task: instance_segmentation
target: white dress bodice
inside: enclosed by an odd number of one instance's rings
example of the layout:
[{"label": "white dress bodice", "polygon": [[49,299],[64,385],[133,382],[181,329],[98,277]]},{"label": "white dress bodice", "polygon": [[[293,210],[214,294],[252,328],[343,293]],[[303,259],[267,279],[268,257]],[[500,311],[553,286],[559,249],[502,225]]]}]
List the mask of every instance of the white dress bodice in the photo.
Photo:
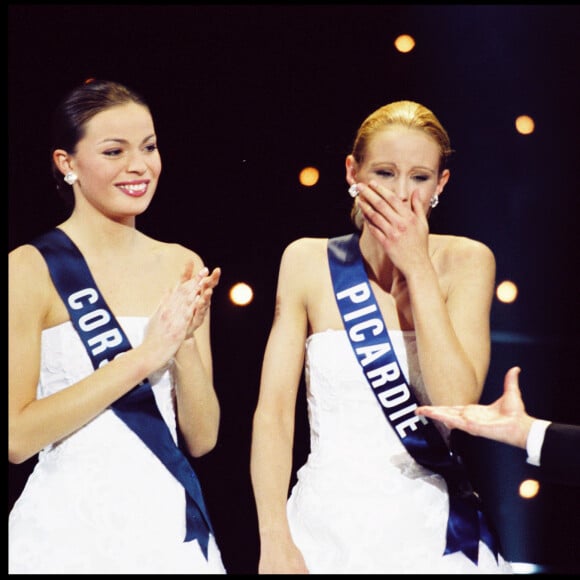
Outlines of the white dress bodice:
[{"label": "white dress bodice", "polygon": [[[185,544],[185,493],[183,487],[132,430],[108,408],[77,431],[41,451],[36,465],[9,516],[9,569],[11,573],[225,573],[219,550],[212,535],[209,547],[209,562],[205,559],[196,540]],[[36,398],[43,398],[62,390],[93,373],[92,362],[70,321],[42,332],[41,369]],[[166,368],[149,377],[157,405],[175,440],[176,434],[174,391],[170,369]],[[148,318],[120,316],[119,322],[133,346],[141,343]]]},{"label": "white dress bodice", "polygon": [[[302,552],[311,573],[482,573],[511,572],[511,567],[500,558],[500,566],[484,543],[480,542],[479,567],[475,565],[461,552],[443,556],[449,503],[446,484],[441,476],[419,465],[411,456],[387,420],[353,352],[346,331],[329,330],[309,336],[306,343],[305,373],[310,431],[310,452],[305,464],[298,470],[296,483],[291,492],[287,508],[293,538]],[[420,373],[415,334],[411,331],[393,331],[389,335],[403,373],[413,386],[418,403],[430,403]],[[448,439],[449,432],[442,429],[443,439]]]}]

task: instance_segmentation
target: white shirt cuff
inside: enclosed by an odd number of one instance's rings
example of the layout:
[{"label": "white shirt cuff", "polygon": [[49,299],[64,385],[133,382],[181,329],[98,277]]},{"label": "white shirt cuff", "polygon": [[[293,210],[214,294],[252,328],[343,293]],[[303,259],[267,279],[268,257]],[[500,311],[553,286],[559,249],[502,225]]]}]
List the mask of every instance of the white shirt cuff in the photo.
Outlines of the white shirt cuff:
[{"label": "white shirt cuff", "polygon": [[546,429],[550,425],[551,421],[537,419],[532,422],[526,443],[527,459],[527,463],[532,465],[539,466],[540,462],[541,452]]}]

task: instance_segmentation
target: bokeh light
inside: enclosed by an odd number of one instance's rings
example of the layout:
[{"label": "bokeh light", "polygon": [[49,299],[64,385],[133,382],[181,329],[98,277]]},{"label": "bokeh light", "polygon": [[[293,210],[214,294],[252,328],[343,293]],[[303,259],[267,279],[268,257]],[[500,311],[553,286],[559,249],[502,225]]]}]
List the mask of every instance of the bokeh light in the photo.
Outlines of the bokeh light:
[{"label": "bokeh light", "polygon": [[398,51],[403,53],[407,53],[413,50],[415,46],[415,41],[413,37],[407,34],[402,34],[397,37],[394,42],[395,47]]},{"label": "bokeh light", "polygon": [[518,289],[517,285],[513,282],[509,280],[502,281],[497,287],[496,293],[498,300],[504,303],[511,303],[515,301],[517,297],[518,293]]},{"label": "bokeh light", "polygon": [[318,182],[319,178],[319,171],[314,167],[306,167],[301,170],[299,176],[299,180],[302,185],[309,187],[314,185]]},{"label": "bokeh light", "polygon": [[231,287],[229,294],[230,299],[233,304],[240,306],[245,306],[252,302],[254,293],[252,289],[249,285],[244,282],[238,282]]},{"label": "bokeh light", "polygon": [[522,481],[519,487],[519,494],[521,498],[527,499],[531,499],[537,496],[540,488],[540,485],[538,481],[534,479],[527,479]]},{"label": "bokeh light", "polygon": [[535,124],[534,120],[530,117],[526,115],[521,115],[516,118],[515,125],[516,129],[520,134],[525,135],[532,134],[535,128]]}]

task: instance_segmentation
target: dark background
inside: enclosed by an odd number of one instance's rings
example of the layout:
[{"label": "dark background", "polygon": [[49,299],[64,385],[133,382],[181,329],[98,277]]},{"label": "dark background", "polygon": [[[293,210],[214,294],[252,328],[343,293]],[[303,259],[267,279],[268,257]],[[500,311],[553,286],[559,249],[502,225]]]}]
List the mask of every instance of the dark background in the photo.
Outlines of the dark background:
[{"label": "dark background", "polygon": [[[449,132],[455,152],[451,164],[452,178],[431,220],[432,231],[470,236],[490,245],[496,256],[498,282],[509,277],[521,288],[515,305],[494,303],[492,311],[493,346],[491,366],[483,398],[487,403],[501,394],[504,372],[516,363],[522,367],[521,385],[529,412],[544,418],[576,423],[580,404],[577,364],[580,359],[578,249],[580,98],[578,31],[580,26],[580,6],[476,5],[258,5],[216,5],[116,6],[8,5],[8,250],[66,218],[50,173],[50,113],[65,92],[90,76],[118,80],[143,93],[153,109],[164,167],[157,194],[149,211],[139,219],[139,227],[154,237],[187,245],[199,252],[210,267],[221,265],[224,275],[212,303],[212,326],[216,388],[222,404],[222,423],[218,448],[196,463],[227,569],[232,574],[256,573],[259,549],[257,527],[249,474],[251,419],[257,397],[262,353],[272,318],[278,262],[285,245],[301,236],[329,237],[351,231],[344,161],[361,120],[377,107],[397,99],[414,99],[432,108]],[[543,571],[580,572],[580,502],[577,488],[545,482],[536,500],[520,500],[516,490],[523,477],[538,475],[525,462],[525,452],[465,436],[470,468],[498,529],[508,560],[538,564]],[[227,296],[230,286],[241,279],[254,287],[255,301],[246,308],[232,307]],[[9,508],[15,500],[34,461],[9,468]],[[300,410],[295,460],[302,461],[309,445],[304,411]],[[308,164],[320,168],[320,183],[309,189],[298,184],[298,172]],[[522,113],[534,117],[537,131],[529,137],[516,134],[513,120]],[[400,33],[412,34],[418,42],[413,53],[399,54],[392,44]]]}]

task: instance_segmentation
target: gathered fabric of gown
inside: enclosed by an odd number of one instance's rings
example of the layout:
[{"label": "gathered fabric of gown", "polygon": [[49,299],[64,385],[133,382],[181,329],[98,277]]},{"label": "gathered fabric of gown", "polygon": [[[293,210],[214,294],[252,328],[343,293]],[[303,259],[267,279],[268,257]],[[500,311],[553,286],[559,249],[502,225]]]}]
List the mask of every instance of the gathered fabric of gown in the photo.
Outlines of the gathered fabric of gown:
[{"label": "gathered fabric of gown", "polygon": [[[207,562],[196,539],[185,544],[185,490],[163,464],[124,422],[108,408],[77,431],[41,451],[34,469],[9,515],[9,573],[91,573],[116,574],[151,573],[226,574],[220,552],[214,537],[210,535]],[[41,370],[37,393],[39,399],[62,390],[93,372],[93,366],[81,340],[70,321],[42,332]],[[176,441],[176,421],[171,370],[167,368],[149,377],[158,407]],[[141,344],[148,317],[119,317],[119,322],[132,345]]]},{"label": "gathered fabric of gown", "polygon": [[[310,573],[348,574],[353,573],[463,573],[467,574],[512,573],[511,567],[500,555],[497,563],[493,554],[483,542],[479,542],[479,562],[477,566],[461,552],[444,555],[449,502],[445,480],[439,475],[419,465],[410,455],[384,415],[353,352],[345,330],[326,330],[309,336],[306,342],[305,378],[310,428],[310,452],[305,463],[299,470],[287,504],[287,511],[292,537],[303,555]],[[429,403],[420,372],[414,331],[390,331],[389,336],[406,379],[414,386],[417,399],[422,404]],[[441,432],[448,442],[449,432]]]}]

